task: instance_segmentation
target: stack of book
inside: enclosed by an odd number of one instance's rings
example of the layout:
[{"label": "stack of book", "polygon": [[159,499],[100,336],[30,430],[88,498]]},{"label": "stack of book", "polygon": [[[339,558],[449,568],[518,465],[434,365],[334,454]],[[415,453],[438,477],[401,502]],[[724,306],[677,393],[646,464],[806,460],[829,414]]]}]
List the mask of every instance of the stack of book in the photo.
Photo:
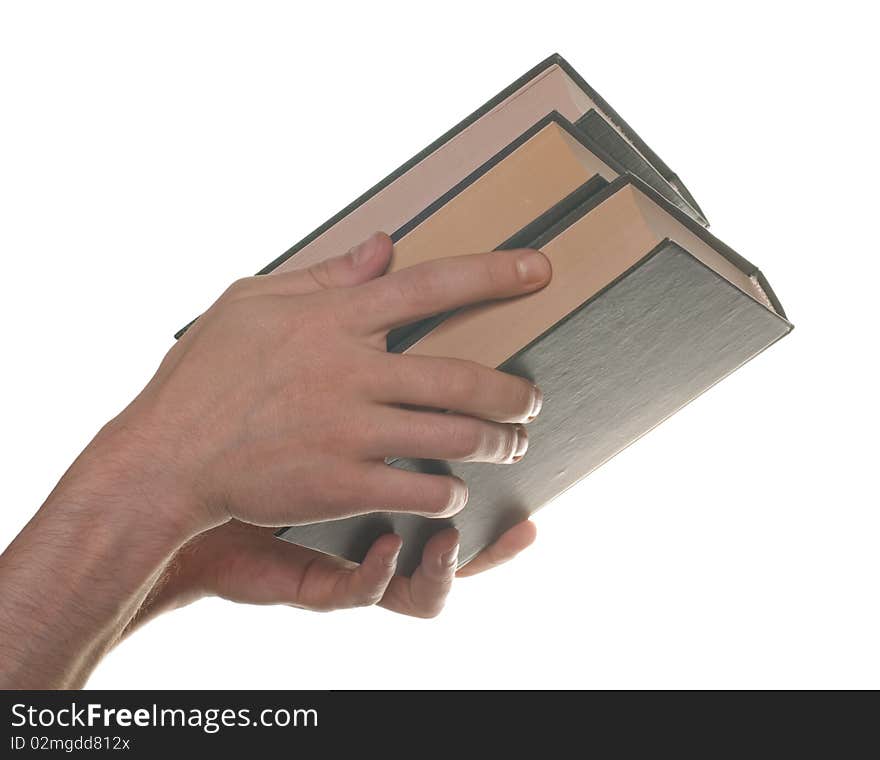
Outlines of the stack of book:
[{"label": "stack of book", "polygon": [[466,308],[393,331],[388,340],[389,351],[469,359],[532,379],[546,397],[542,414],[529,426],[530,452],[516,466],[395,459],[390,466],[458,475],[469,485],[469,501],[463,512],[448,520],[384,513],[283,529],[277,535],[286,540],[359,561],[377,536],[394,531],[404,539],[397,572],[408,574],[417,566],[426,539],[451,524],[461,531],[460,563],[466,563],[510,526],[537,510],[728,374],[793,329],[768,282],[754,265],[707,231],[708,220],[683,182],[602,97],[559,55],[542,62],[261,271],[262,275],[305,267],[345,251],[378,229],[388,232],[395,243],[391,271],[438,257],[508,248],[537,247],[552,261],[553,279],[545,289],[527,297]]}]

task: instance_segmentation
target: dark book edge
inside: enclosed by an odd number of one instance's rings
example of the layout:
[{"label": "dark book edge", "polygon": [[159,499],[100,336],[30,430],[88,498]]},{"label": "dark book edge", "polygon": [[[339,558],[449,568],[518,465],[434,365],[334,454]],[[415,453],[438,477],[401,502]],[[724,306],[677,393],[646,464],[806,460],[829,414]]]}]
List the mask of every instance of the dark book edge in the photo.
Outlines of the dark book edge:
[{"label": "dark book edge", "polygon": [[595,109],[590,109],[573,124],[576,128],[602,146],[631,173],[641,178],[669,201],[707,227],[709,223],[698,210],[694,209],[673,185],[628,142],[620,136],[611,124]]},{"label": "dark book edge", "polygon": [[568,61],[563,58],[560,54],[556,53],[548,58],[545,64],[551,61],[557,63],[594,102],[606,116],[620,128],[622,133],[630,140],[637,149],[661,174],[665,179],[677,189],[685,200],[705,219],[705,215],[689,190],[678,176],[647,144],[636,132],[604,98],[590,86]]}]

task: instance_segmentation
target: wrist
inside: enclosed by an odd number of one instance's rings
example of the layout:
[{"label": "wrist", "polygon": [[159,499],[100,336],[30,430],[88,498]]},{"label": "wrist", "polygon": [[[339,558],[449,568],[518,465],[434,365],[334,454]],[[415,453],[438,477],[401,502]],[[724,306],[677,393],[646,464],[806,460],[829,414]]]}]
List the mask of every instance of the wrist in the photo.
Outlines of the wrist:
[{"label": "wrist", "polygon": [[161,427],[150,420],[150,415],[133,405],[105,425],[77,459],[56,487],[44,508],[58,502],[74,505],[97,520],[111,520],[118,525],[175,550],[196,535],[223,522],[226,516],[215,515],[201,500],[183,464],[184,458],[181,445],[161,434]]}]

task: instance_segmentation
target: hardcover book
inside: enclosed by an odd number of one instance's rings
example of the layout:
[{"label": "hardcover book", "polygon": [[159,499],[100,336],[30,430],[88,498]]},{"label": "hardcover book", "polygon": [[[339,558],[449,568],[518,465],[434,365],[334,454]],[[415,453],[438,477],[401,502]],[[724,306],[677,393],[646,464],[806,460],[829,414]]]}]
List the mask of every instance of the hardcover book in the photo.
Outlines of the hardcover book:
[{"label": "hardcover book", "polygon": [[553,55],[525,74],[382,181],[263,269],[260,273],[308,266],[322,259],[345,251],[377,230],[396,230],[500,151],[548,113],[555,111],[571,122],[581,121],[581,126],[591,130],[593,139],[610,142],[605,148],[621,157],[627,156],[634,164],[647,166],[665,182],[691,212],[705,223],[702,213],[684,184],[600,95],[559,55]]},{"label": "hardcover book", "polygon": [[[625,167],[672,200],[704,225],[709,223],[681,180],[604,99],[559,54],[553,54],[515,81],[404,164],[262,269],[257,274],[303,268],[348,250],[377,230],[389,232],[400,229],[548,114],[555,111],[570,122],[577,122],[579,130]],[[179,338],[185,327],[174,336]]]},{"label": "hardcover book", "polygon": [[546,401],[541,415],[529,425],[530,449],[516,466],[400,459],[389,460],[390,467],[460,476],[469,486],[469,502],[463,511],[447,521],[403,514],[382,513],[282,529],[279,538],[359,562],[377,537],[391,531],[404,538],[397,573],[410,574],[418,564],[424,544],[437,531],[454,525],[461,533],[460,565],[469,561],[507,529],[541,507],[793,328],[762,272],[707,231],[707,219],[682,181],[616,112],[557,54],[545,60],[258,273],[267,274],[305,267],[345,251],[376,230],[390,232],[395,245],[390,271],[449,255],[523,247],[540,248],[553,264],[553,279],[544,290],[516,299],[473,306],[394,330],[388,337],[389,351],[468,359],[531,379],[541,387]]}]

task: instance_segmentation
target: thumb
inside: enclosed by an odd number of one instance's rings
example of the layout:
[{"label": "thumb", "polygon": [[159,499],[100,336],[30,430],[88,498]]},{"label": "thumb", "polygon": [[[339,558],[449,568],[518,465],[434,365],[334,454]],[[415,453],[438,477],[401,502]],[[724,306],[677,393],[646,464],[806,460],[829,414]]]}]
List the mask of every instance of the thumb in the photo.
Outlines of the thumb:
[{"label": "thumb", "polygon": [[324,289],[352,287],[376,278],[385,272],[390,262],[393,245],[389,236],[382,232],[376,232],[343,255],[324,260],[306,269],[275,275],[272,279],[273,288],[292,295],[309,293]]}]

